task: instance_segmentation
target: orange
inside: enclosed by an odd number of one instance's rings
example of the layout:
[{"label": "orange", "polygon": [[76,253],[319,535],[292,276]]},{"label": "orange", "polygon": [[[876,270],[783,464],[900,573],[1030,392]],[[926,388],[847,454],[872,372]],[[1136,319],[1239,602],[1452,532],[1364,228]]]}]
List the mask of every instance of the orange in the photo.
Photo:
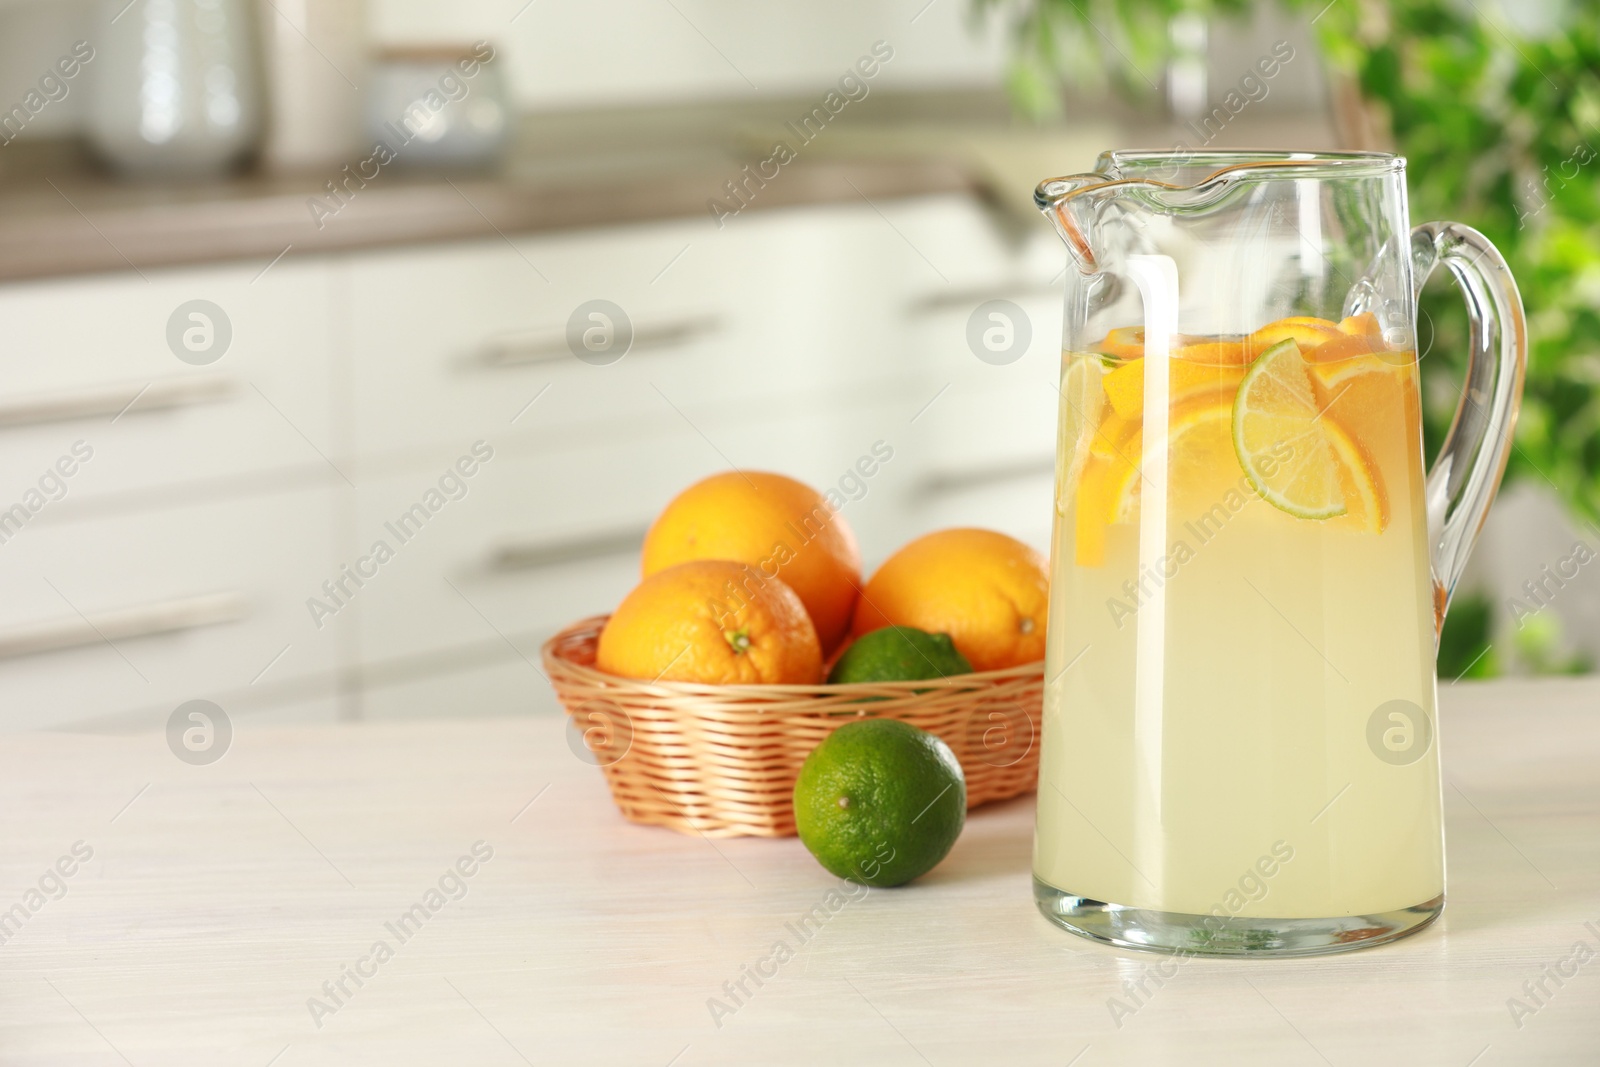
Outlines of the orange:
[{"label": "orange", "polygon": [[630,678],[724,684],[814,684],[820,680],[822,656],[815,630],[798,596],[780,580],[760,577],[751,567],[733,561],[705,560],[679,564],[648,577],[626,597],[601,631],[595,667],[607,673]]},{"label": "orange", "polygon": [[912,626],[932,633],[946,633],[977,672],[1034,662],[1044,657],[1048,586],[1045,559],[1030,547],[1004,534],[984,529],[956,528],[931,533],[906,544],[883,564],[863,588],[855,613],[853,632],[858,635],[889,625]]},{"label": "orange", "polygon": [[831,652],[846,635],[860,584],[860,557],[854,532],[823,495],[796,480],[774,473],[729,471],[706,478],[680,493],[657,518],[644,538],[641,573],[647,577],[679,563],[701,559],[731,560],[750,565],[765,577],[782,579],[799,597],[810,616],[825,652]]}]

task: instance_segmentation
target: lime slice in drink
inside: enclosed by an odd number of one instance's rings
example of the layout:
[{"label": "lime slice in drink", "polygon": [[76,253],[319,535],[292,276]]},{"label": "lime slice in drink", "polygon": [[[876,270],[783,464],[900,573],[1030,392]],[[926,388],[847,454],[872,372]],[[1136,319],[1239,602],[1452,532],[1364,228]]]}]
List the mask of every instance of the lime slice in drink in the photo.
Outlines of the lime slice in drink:
[{"label": "lime slice in drink", "polygon": [[1267,501],[1283,511],[1300,519],[1328,519],[1348,511],[1338,461],[1324,426],[1305,362],[1297,342],[1291,337],[1271,345],[1254,361],[1240,386],[1233,405],[1232,434],[1235,453],[1251,485]]}]

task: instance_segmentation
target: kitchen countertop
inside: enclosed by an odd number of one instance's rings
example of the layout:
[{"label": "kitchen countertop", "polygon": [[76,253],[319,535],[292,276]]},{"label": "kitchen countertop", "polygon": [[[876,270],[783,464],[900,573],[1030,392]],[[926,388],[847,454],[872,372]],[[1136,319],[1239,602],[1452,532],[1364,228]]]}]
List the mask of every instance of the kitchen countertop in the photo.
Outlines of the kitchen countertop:
[{"label": "kitchen countertop", "polygon": [[[785,126],[818,103],[810,98],[650,106],[524,116],[505,162],[486,172],[433,172],[384,167],[334,216],[317,219],[307,202],[344,177],[340,164],[292,175],[245,174],[216,181],[141,183],[115,180],[72,143],[20,141],[0,147],[0,281],[91,272],[136,270],[228,260],[275,261],[275,257],[419,242],[479,238],[695,216],[715,225],[707,201],[728,198],[724,183],[741,178],[741,167],[765,159],[776,139],[792,143],[798,156],[753,197],[749,210],[954,193],[1006,198],[1027,213],[1027,190],[1014,181],[995,183],[962,147],[970,134],[1008,137],[1025,148],[1024,160],[1044,156],[1055,174],[1085,167],[1118,136],[1102,132],[1114,121],[1129,143],[1172,145],[1184,134],[1100,105],[1084,121],[1033,127],[1015,122],[1001,93],[971,91],[881,92],[852,105],[836,119],[847,135],[828,128],[804,145]],[[1323,118],[1252,118],[1229,127],[1213,146],[1253,143],[1327,149],[1333,133]],[[879,156],[870,150],[875,129],[895,144]],[[920,142],[897,136],[909,126],[923,131]],[[371,151],[353,153],[348,164],[355,169]]]},{"label": "kitchen countertop", "polygon": [[[315,195],[330,203],[324,183],[343,180],[342,163],[291,174],[246,173],[215,181],[141,182],[117,180],[71,143],[0,145],[0,280],[87,272],[137,269],[224,260],[271,260],[288,247],[293,255],[428,241],[489,237],[697,215],[714,225],[706,201],[727,196],[723,184],[739,177],[742,165],[765,158],[743,142],[742,132],[756,129],[782,135],[784,117],[805,112],[799,101],[769,100],[754,103],[649,106],[524,116],[504,161],[488,170],[432,171],[388,165],[349,198],[348,206],[319,223],[307,203]],[[969,171],[951,161],[925,158],[831,158],[804,148],[753,200],[751,211],[828,202],[973,191],[977,185]],[[986,125],[1004,117],[1003,100],[951,94],[911,94],[898,100],[868,98],[851,119],[944,113]],[[354,171],[370,154],[370,144],[346,161]]]},{"label": "kitchen countertop", "polygon": [[[865,892],[826,875],[795,840],[712,840],[626,824],[611,807],[599,771],[576,757],[560,719],[279,727],[240,717],[226,756],[207,767],[179,762],[160,735],[14,734],[0,750],[0,908],[36,906],[0,948],[0,1060],[9,1065],[617,1064],[686,1067],[707,1064],[1440,1064],[1595,1064],[1600,1054],[1600,756],[1600,679],[1446,684],[1441,692],[1449,855],[1448,905],[1441,922],[1406,941],[1343,956],[1281,961],[1188,960],[1118,1026],[1107,1005],[1162,957],[1115,950],[1062,933],[1035,912],[1028,887],[1032,797],[977,810],[947,861],[911,887]],[[717,1025],[707,1004],[784,940],[794,955]],[[1507,1004],[1582,944],[1585,964],[1517,1023]],[[355,964],[368,975],[333,1002],[321,988]],[[791,929],[815,904],[835,909],[802,940]],[[417,902],[425,906],[403,942],[389,926]],[[382,939],[393,957],[369,955]]]},{"label": "kitchen countertop", "polygon": [[[713,226],[708,199],[727,199],[722,183],[740,176],[740,162],[707,160],[666,162],[648,171],[463,173],[444,176],[415,173],[379,174],[333,217],[316,218],[307,204],[327,178],[244,177],[211,186],[140,186],[119,184],[93,172],[71,167],[65,180],[18,181],[0,190],[0,280],[102,271],[138,270],[211,261],[259,259],[264,265],[282,252],[302,255],[379,246],[613,225],[662,218],[701,215]],[[962,168],[939,160],[798,160],[754,199],[751,210],[830,202],[976,191],[976,183]]]}]

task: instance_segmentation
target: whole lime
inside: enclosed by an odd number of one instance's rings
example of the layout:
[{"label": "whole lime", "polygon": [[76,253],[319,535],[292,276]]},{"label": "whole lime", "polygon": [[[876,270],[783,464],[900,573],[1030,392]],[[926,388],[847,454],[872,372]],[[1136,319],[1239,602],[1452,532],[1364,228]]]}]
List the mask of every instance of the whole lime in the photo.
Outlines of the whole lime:
[{"label": "whole lime", "polygon": [[896,719],[864,719],[838,728],[810,753],[799,772],[793,799],[799,837],[820,864],[836,876],[871,886],[892,888],[928,872],[947,855],[964,826],[967,803],[963,771],[951,750],[940,738]]},{"label": "whole lime", "polygon": [[972,665],[955,647],[950,635],[901,626],[888,626],[865,634],[848,647],[835,664],[827,679],[829,684],[931,679],[973,672]]}]

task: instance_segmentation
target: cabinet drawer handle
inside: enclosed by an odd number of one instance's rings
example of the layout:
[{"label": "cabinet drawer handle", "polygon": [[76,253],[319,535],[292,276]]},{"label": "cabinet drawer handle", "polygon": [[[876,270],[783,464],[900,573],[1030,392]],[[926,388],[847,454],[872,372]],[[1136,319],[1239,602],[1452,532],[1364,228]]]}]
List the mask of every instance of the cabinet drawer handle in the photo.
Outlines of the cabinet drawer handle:
[{"label": "cabinet drawer handle", "polygon": [[0,630],[0,660],[19,658],[99,644],[179,632],[239,620],[247,614],[247,604],[243,595],[236,591],[196,596],[102,612],[83,618],[76,615]]},{"label": "cabinet drawer handle", "polygon": [[[545,330],[501,335],[487,340],[477,362],[488,367],[517,367],[558,362],[573,359],[573,354],[568,345],[565,331]],[[720,320],[713,316],[700,316],[640,325],[635,328],[630,352],[678,346],[715,333],[721,326]]]},{"label": "cabinet drawer handle", "polygon": [[641,526],[610,530],[568,539],[539,542],[512,542],[493,549],[489,554],[488,569],[494,572],[505,573],[519,572],[584,561],[638,553],[647,528]]},{"label": "cabinet drawer handle", "polygon": [[913,318],[943,314],[954,311],[968,314],[981,305],[998,299],[1019,304],[1047,298],[1060,302],[1061,296],[1061,285],[1042,286],[1028,285],[1001,289],[972,289],[953,292],[935,293],[912,302],[907,309]]},{"label": "cabinet drawer handle", "polygon": [[193,406],[217,401],[234,393],[234,381],[216,376],[181,376],[144,383],[115,383],[74,390],[0,400],[0,428],[117,416],[125,410],[137,414],[168,408]]}]

